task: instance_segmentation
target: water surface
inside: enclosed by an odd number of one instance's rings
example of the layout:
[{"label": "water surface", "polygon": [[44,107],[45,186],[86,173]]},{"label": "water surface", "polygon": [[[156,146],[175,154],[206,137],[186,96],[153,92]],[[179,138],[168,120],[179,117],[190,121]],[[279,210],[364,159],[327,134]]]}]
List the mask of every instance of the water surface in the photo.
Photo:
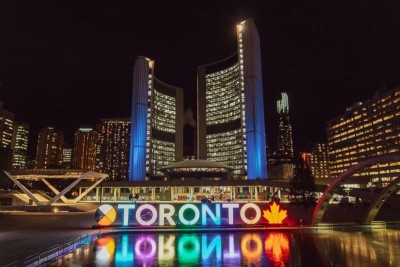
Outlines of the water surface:
[{"label": "water surface", "polygon": [[158,234],[121,234],[105,236],[81,248],[79,253],[72,253],[52,265],[105,266],[242,266],[364,266],[400,266],[400,231],[384,230],[377,232],[362,233],[354,232],[309,232],[305,233],[295,232],[230,233]]}]

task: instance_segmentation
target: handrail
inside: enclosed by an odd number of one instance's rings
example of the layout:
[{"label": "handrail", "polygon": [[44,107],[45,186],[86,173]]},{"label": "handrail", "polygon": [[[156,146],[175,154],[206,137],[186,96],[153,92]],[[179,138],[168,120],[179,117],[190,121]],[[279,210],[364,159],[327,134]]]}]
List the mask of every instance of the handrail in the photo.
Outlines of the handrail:
[{"label": "handrail", "polygon": [[5,266],[38,266],[49,262],[54,261],[62,257],[80,247],[96,239],[97,239],[97,231],[94,231],[81,235],[78,237],[60,244],[55,245],[51,247],[47,250],[43,252],[33,254],[23,259],[24,260],[14,262]]}]

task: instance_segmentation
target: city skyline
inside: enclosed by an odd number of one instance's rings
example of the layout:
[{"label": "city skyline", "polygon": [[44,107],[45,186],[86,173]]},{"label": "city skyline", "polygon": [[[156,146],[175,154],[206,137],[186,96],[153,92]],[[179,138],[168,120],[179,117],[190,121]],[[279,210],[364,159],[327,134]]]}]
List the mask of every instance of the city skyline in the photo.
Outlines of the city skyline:
[{"label": "city skyline", "polygon": [[[55,6],[44,2],[38,5],[0,5],[3,42],[0,48],[0,80],[3,84],[0,98],[5,104],[5,108],[16,114],[16,120],[29,122],[34,141],[40,128],[52,126],[64,131],[66,139],[71,143],[74,133],[80,125],[94,125],[104,118],[129,117],[134,59],[139,55],[147,55],[158,62],[156,76],[184,89],[185,105],[195,109],[196,73],[197,66],[220,59],[222,54],[228,56],[234,52],[235,31],[233,27],[245,18],[253,18],[260,33],[266,121],[267,142],[272,148],[276,148],[277,122],[275,104],[281,92],[287,92],[291,101],[291,121],[293,128],[294,148],[297,152],[311,142],[324,142],[326,138],[326,122],[341,114],[355,102],[369,100],[382,85],[390,89],[400,84],[397,68],[400,58],[394,41],[400,33],[397,16],[398,6],[364,4],[362,9],[356,4],[338,2],[329,6],[316,3],[312,5],[258,4],[240,5],[234,2],[230,7],[225,3],[216,4],[211,11],[199,3],[191,7],[161,6],[156,9],[144,6],[110,6],[84,4],[78,8],[67,4]],[[374,10],[380,10],[376,16]]]}]

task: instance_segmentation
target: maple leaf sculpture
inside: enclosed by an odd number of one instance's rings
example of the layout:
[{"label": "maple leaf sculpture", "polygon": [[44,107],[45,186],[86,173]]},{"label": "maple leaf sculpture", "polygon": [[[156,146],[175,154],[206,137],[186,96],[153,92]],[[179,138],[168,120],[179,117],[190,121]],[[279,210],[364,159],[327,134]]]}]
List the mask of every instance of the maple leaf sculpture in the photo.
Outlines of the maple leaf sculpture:
[{"label": "maple leaf sculpture", "polygon": [[274,202],[273,203],[273,204],[269,206],[270,210],[263,210],[263,217],[267,219],[270,225],[271,224],[282,224],[282,222],[287,216],[287,210],[279,210],[280,208],[281,207]]}]

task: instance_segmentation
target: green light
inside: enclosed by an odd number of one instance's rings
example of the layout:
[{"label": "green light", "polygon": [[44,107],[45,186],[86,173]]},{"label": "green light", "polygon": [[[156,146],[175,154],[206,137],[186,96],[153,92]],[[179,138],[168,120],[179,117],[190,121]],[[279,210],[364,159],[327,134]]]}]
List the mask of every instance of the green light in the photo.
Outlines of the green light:
[{"label": "green light", "polygon": [[200,253],[200,242],[198,237],[191,235],[183,235],[180,239],[179,237],[178,246],[178,256],[179,262],[184,263],[191,263],[195,265],[199,265]]},{"label": "green light", "polygon": [[[179,220],[184,224],[187,225],[193,225],[197,223],[200,217],[200,212],[198,208],[195,205],[191,204],[184,204],[180,209],[178,215]],[[189,215],[193,215],[193,219],[191,220],[187,220],[184,215],[186,214],[186,217],[189,213]],[[189,211],[185,213],[186,210],[188,210]]]}]

